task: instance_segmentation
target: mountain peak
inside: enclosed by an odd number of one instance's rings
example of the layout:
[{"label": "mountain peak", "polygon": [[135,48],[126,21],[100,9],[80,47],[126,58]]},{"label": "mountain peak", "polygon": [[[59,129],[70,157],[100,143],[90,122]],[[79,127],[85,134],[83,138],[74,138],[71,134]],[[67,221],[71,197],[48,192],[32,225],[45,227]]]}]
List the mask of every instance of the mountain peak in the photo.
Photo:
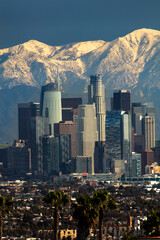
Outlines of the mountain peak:
[{"label": "mountain peak", "polygon": [[[23,84],[33,86],[42,86],[48,79],[52,79],[56,80],[57,76],[57,68],[59,68],[59,74],[63,88],[69,89],[71,85],[83,83],[83,89],[86,85],[90,74],[101,73],[106,80],[106,85],[109,83],[110,87],[121,88],[126,86],[129,88],[136,87],[139,81],[142,83],[141,77],[147,65],[147,75],[146,79],[157,76],[160,70],[157,66],[155,76],[153,70],[155,65],[158,66],[159,60],[158,61],[160,38],[160,31],[143,28],[134,31],[126,35],[111,42],[106,42],[102,40],[73,43],[61,46],[51,46],[35,40],[31,40],[22,44],[6,49],[0,51],[0,88],[10,88],[17,85]],[[148,80],[143,80],[145,85]]]},{"label": "mountain peak", "polygon": [[143,34],[156,35],[160,35],[160,31],[152,29],[144,28],[140,29],[138,29],[130,33],[131,34]]},{"label": "mountain peak", "polygon": [[135,39],[139,40],[145,37],[149,38],[148,39],[160,37],[160,31],[151,29],[144,28],[140,29],[134,31],[130,33],[123,37],[126,38]]}]

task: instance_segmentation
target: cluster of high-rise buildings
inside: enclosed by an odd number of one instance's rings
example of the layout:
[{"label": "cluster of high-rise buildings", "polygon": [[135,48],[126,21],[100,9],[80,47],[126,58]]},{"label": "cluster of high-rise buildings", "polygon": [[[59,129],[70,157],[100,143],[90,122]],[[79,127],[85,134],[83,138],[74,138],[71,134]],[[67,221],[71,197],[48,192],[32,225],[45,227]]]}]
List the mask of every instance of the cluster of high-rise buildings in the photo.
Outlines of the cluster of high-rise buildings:
[{"label": "cluster of high-rise buildings", "polygon": [[[128,90],[119,90],[114,92],[111,101],[111,110],[106,112],[105,89],[100,75],[92,75],[90,78],[90,83],[88,87],[88,104],[82,104],[82,98],[61,98],[61,93],[58,82],[44,84],[41,89],[40,103],[22,103],[18,104],[18,130],[19,140],[14,143],[11,147],[7,148],[7,166],[11,173],[19,175],[30,172],[34,174],[49,176],[60,174],[81,173],[112,173],[119,177],[123,176],[128,177],[136,177],[149,172],[153,173],[154,169],[159,169],[160,155],[160,149],[155,147],[155,112],[152,103],[131,103],[131,92]],[[0,149],[0,156],[4,161],[5,155]]]}]

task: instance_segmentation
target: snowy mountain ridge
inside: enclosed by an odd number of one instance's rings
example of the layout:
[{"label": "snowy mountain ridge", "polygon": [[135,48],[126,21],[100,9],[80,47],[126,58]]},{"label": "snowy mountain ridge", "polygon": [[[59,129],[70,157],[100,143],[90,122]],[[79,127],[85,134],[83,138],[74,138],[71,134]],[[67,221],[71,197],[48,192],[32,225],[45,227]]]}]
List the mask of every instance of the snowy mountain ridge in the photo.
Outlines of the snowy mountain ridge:
[{"label": "snowy mountain ridge", "polygon": [[82,96],[86,97],[87,87],[90,75],[100,73],[106,88],[106,105],[109,106],[109,100],[114,89],[130,89],[132,92],[132,101],[153,102],[156,108],[156,116],[158,116],[156,121],[157,135],[159,132],[160,124],[160,31],[148,29],[139,29],[123,37],[118,38],[110,42],[106,42],[101,40],[73,43],[61,46],[52,46],[33,40],[27,42],[10,48],[0,49],[0,100],[1,104],[0,113],[0,125],[3,126],[0,130],[0,142],[11,141],[17,138],[17,115],[17,104],[32,101],[40,102],[40,87],[47,82],[53,81],[57,81],[59,71],[59,76],[62,92],[62,96],[69,97]]},{"label": "snowy mountain ridge", "polygon": [[159,67],[160,61],[160,31],[148,29],[139,29],[123,37],[117,39],[111,42],[106,42],[101,40],[75,43],[73,43],[61,46],[49,46],[43,43],[33,40],[27,42],[7,49],[0,49],[0,88],[2,89],[15,87],[14,86],[23,84],[29,86],[41,87],[46,81],[56,81],[58,76],[57,71],[59,71],[60,79],[63,91],[67,91],[72,92],[72,87],[78,86],[81,87],[83,92],[88,83],[90,74],[101,73],[102,75],[103,81],[107,88],[119,88],[117,89],[128,88],[133,89],[139,86],[151,89],[155,83],[158,88],[160,87],[158,76],[160,76],[160,71]]}]

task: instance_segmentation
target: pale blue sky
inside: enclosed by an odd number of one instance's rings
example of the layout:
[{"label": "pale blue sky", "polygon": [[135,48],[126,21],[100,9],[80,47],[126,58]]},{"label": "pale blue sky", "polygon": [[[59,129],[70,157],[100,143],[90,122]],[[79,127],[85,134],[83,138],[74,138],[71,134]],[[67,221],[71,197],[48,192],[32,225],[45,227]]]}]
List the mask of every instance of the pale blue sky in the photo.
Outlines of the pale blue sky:
[{"label": "pale blue sky", "polygon": [[126,35],[128,33],[140,28],[148,28],[160,30],[160,0],[0,0],[0,49],[22,43],[32,39],[40,41],[50,45],[60,45],[73,42],[96,40],[101,40],[110,41],[118,37]]}]

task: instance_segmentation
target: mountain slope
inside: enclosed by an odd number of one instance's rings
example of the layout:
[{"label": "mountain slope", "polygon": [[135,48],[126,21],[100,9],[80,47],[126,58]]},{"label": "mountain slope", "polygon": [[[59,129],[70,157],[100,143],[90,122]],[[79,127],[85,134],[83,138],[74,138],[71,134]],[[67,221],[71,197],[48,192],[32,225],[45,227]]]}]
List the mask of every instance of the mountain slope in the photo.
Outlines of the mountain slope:
[{"label": "mountain slope", "polygon": [[[160,31],[148,29],[139,29],[123,37],[116,39],[111,42],[106,42],[101,40],[75,43],[68,44],[63,46],[49,46],[40,42],[33,40],[27,42],[7,49],[0,49],[0,98],[4,89],[11,89],[18,86],[28,87],[39,88],[48,81],[56,81],[59,75],[62,91],[65,96],[80,96],[86,91],[89,80],[89,75],[101,72],[103,81],[106,87],[107,100],[111,95],[113,89],[131,89],[133,99],[145,101],[153,101],[158,109],[159,108],[160,84]],[[28,100],[32,101],[31,97],[28,96],[28,98],[23,100],[22,96],[21,102]],[[19,94],[23,95],[23,90]]]},{"label": "mountain slope", "polygon": [[47,81],[56,81],[59,73],[62,88],[65,92],[72,89],[73,82],[82,87],[82,93],[88,82],[89,74],[101,73],[106,87],[113,88],[128,88],[133,89],[140,86],[146,90],[148,88],[149,92],[156,85],[159,89],[160,85],[158,79],[160,72],[159,66],[160,62],[160,31],[145,29],[139,29],[121,38],[119,38],[109,43],[102,41],[93,41],[69,44],[68,45],[52,47],[34,40],[19,45],[8,49],[0,50],[0,85],[1,89],[15,87],[13,86],[24,84],[28,86],[34,86],[39,87]]}]

